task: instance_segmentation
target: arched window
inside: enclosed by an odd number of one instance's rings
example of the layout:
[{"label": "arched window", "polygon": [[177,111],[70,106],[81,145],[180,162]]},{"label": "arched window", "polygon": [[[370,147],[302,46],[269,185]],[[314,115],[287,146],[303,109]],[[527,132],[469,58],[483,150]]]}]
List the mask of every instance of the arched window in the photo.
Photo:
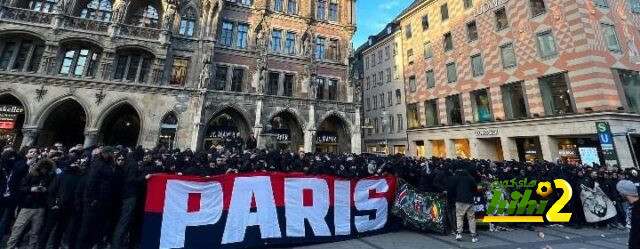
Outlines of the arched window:
[{"label": "arched window", "polygon": [[100,51],[97,49],[91,48],[84,46],[72,46],[64,48],[62,56],[63,56],[61,66],[59,70],[59,74],[63,75],[67,75],[77,77],[94,77],[100,55]]},{"label": "arched window", "polygon": [[54,8],[59,0],[31,0],[29,6],[29,8],[36,11],[47,12],[53,12]]},{"label": "arched window", "polygon": [[45,48],[43,42],[26,38],[19,38],[24,36],[22,35],[12,37],[4,37],[0,38],[0,70],[12,70],[29,72],[33,72],[37,71]]},{"label": "arched window", "polygon": [[132,23],[134,25],[140,27],[148,27],[157,28],[158,26],[159,20],[159,16],[158,12],[156,8],[150,5],[148,5],[144,7],[137,10],[133,16]]},{"label": "arched window", "polygon": [[86,7],[81,10],[80,17],[84,18],[108,22],[111,21],[112,15],[112,5],[110,0],[91,0]]},{"label": "arched window", "polygon": [[181,14],[181,18],[178,32],[180,36],[192,37],[194,36],[196,25],[196,16],[193,9],[192,8],[188,8],[182,16]]},{"label": "arched window", "polygon": [[140,50],[131,50],[127,49],[118,52],[116,58],[116,66],[115,70],[114,79],[132,82],[145,83],[148,81],[150,69],[154,59],[153,55],[147,52]]},{"label": "arched window", "polygon": [[177,128],[178,124],[178,120],[175,114],[173,112],[166,114],[162,121],[161,126],[161,130],[159,138],[158,145],[163,147],[167,149],[173,149],[175,145],[175,141]]}]

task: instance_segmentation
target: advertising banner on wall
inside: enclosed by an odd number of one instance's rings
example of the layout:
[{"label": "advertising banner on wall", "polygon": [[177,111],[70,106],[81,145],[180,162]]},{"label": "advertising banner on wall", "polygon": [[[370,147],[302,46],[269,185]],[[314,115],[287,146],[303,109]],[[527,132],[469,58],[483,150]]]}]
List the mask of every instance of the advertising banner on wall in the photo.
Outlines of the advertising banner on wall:
[{"label": "advertising banner on wall", "polygon": [[329,176],[312,176],[295,173],[248,173],[205,178],[170,175],[155,175],[149,180],[145,214],[143,238],[143,248],[237,248],[283,246],[304,243],[336,241],[385,232],[388,228],[388,212],[396,190],[396,181],[393,176],[375,177],[353,180],[346,180]]}]

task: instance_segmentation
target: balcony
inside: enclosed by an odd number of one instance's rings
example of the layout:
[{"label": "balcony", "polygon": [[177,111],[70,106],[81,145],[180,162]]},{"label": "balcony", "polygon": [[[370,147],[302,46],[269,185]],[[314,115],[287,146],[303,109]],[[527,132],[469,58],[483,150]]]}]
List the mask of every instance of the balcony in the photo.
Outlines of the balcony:
[{"label": "balcony", "polygon": [[14,22],[23,22],[39,24],[44,24],[51,25],[54,18],[54,14],[18,8],[4,6],[0,6],[0,19],[7,21]]},{"label": "balcony", "polygon": [[152,40],[158,40],[163,30],[151,28],[141,27],[121,24],[120,27],[119,25],[120,29],[119,36],[140,38]]},{"label": "balcony", "polygon": [[64,27],[70,29],[89,31],[106,33],[108,30],[111,23],[107,22],[100,21],[82,18],[69,16],[65,16],[64,21]]}]

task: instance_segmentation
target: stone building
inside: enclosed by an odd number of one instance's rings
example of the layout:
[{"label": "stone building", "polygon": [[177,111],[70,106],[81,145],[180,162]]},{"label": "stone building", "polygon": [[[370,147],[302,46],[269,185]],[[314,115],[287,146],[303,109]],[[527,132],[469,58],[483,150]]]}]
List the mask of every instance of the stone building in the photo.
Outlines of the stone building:
[{"label": "stone building", "polygon": [[350,41],[355,29],[354,2],[350,0],[310,1],[287,0],[46,0],[0,0],[0,138],[16,145],[49,145],[58,141],[67,144],[83,143],[87,146],[97,143],[152,146],[203,148],[217,144],[223,136],[238,135],[245,139],[255,134],[261,147],[276,146],[292,150],[360,152],[359,107],[353,101],[353,87],[347,76]]},{"label": "stone building", "polygon": [[[559,159],[573,163],[596,163],[618,164],[623,167],[632,167],[640,155],[639,135],[640,121],[640,54],[637,49],[640,44],[640,6],[637,1],[613,0],[484,0],[439,0],[427,1],[417,0],[397,18],[402,30],[407,111],[409,146],[412,155],[498,159],[532,160],[541,159],[552,161]],[[600,140],[596,127],[597,122],[607,122],[610,130]],[[607,143],[611,138],[615,144]]]},{"label": "stone building", "polygon": [[361,56],[363,73],[362,80],[362,110],[364,118],[364,124],[367,129],[363,130],[363,140],[366,151],[371,153],[380,152],[389,154],[406,153],[407,143],[405,114],[406,115],[404,92],[404,80],[401,32],[397,23],[389,23],[379,34],[369,37],[368,42],[360,47],[357,51]]}]

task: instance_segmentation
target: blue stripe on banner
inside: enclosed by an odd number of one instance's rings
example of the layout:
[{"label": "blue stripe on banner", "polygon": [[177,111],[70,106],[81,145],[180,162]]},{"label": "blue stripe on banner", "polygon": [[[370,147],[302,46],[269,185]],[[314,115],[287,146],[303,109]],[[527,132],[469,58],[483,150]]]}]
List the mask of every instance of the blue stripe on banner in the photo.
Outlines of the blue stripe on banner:
[{"label": "blue stripe on banner", "polygon": [[[290,238],[286,237],[275,239],[261,239],[260,231],[258,226],[247,227],[243,242],[224,245],[220,245],[223,235],[228,213],[227,211],[223,211],[220,221],[213,225],[187,227],[185,235],[185,249],[241,248],[277,246],[288,245],[286,246],[340,241],[389,232],[391,227],[396,227],[389,221],[391,216],[387,212],[387,222],[382,229],[362,233],[358,233],[354,224],[355,216],[369,215],[371,220],[375,218],[375,210],[365,211],[359,211],[355,208],[351,208],[351,235],[329,236],[315,237],[309,223],[305,219],[305,237]],[[158,249],[160,244],[160,235],[162,223],[162,214],[158,213],[145,213],[144,221],[143,240],[142,249]],[[285,209],[281,207],[277,207],[277,213],[279,225],[282,236],[286,236],[286,230]],[[335,234],[333,208],[329,208],[325,220],[332,234]]]}]

